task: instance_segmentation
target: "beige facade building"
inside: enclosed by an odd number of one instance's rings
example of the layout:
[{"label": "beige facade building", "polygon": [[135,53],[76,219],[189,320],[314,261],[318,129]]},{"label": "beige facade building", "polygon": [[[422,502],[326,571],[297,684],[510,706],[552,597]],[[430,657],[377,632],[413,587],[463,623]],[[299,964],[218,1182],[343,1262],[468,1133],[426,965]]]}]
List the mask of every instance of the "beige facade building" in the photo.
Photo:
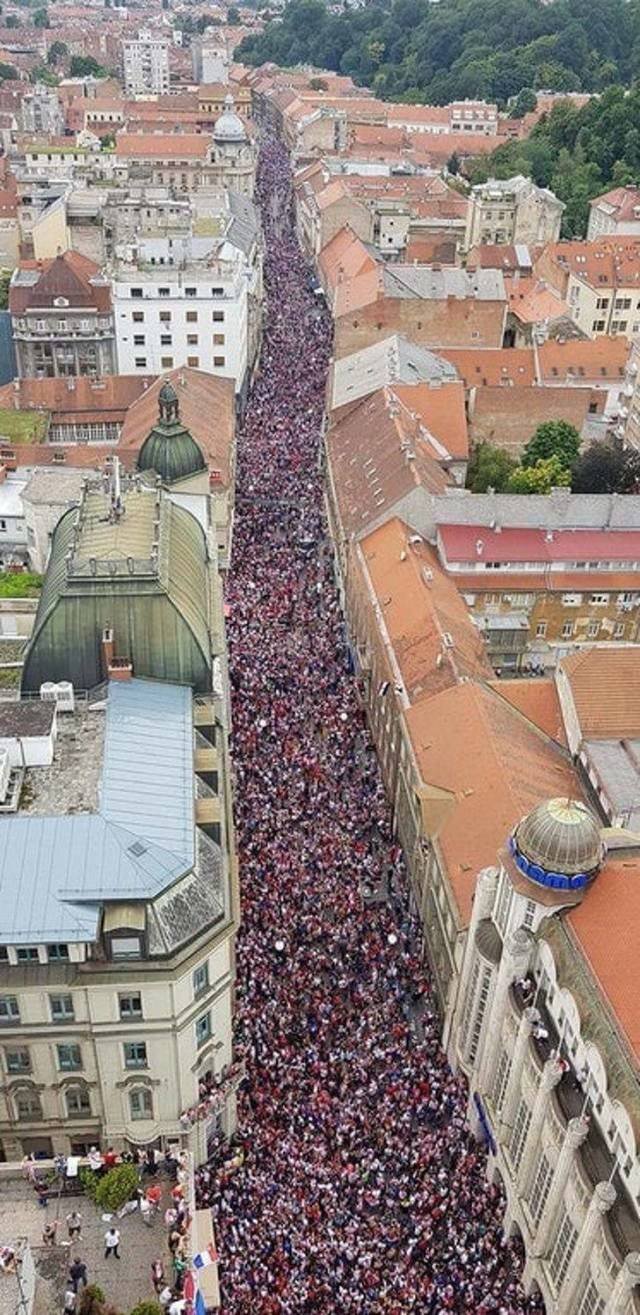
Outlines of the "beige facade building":
[{"label": "beige facade building", "polygon": [[590,211],[587,235],[587,240],[592,241],[608,236],[640,236],[640,187],[630,185],[625,187],[620,187],[593,199],[590,203]]},{"label": "beige facade building", "polygon": [[[637,877],[640,873],[637,826],[626,832],[615,795],[603,793],[602,760],[618,736],[636,744],[640,663],[636,649],[612,649],[614,668],[607,673],[607,650],[590,650],[564,662],[563,681],[492,681],[483,670],[483,653],[474,647],[474,631],[427,546],[398,521],[389,521],[357,545],[348,603],[350,639],[357,677],[410,876],[412,902],[425,927],[426,947],[442,1014],[443,1040],[452,1064],[468,1077],[470,1125],[488,1148],[487,1174],[502,1184],[507,1200],[504,1231],[521,1236],[525,1253],[524,1288],[539,1292],[553,1315],[637,1315],[640,1310],[640,1161],[638,1157],[640,1030],[634,982],[639,951]],[[602,817],[584,803],[596,782]]]},{"label": "beige facade building", "polygon": [[[559,1315],[634,1315],[640,1308],[640,1162],[637,1155],[638,1101],[638,1015],[627,994],[638,948],[635,882],[640,865],[639,849],[617,833],[605,858],[600,822],[578,798],[561,797],[542,803],[518,821],[493,865],[478,873],[460,980],[446,1028],[452,1061],[466,1072],[471,1088],[470,1117],[490,1149],[488,1174],[504,1188],[507,1199],[504,1229],[521,1234],[526,1254],[524,1286],[541,1291],[547,1308]],[[625,923],[632,931],[621,943],[617,928]]]},{"label": "beige facade building", "polygon": [[640,333],[640,238],[631,236],[590,241],[567,241],[549,245],[536,262],[536,273],[554,287],[569,305],[573,321],[586,336],[592,338],[602,335],[621,335],[631,338]]},{"label": "beige facade building", "polygon": [[558,241],[564,204],[548,189],[538,187],[529,179],[519,175],[507,180],[489,179],[486,183],[475,186],[471,190],[464,249],[468,250],[478,244],[541,244]]},{"label": "beige facade building", "polygon": [[3,815],[0,821],[0,862],[7,894],[0,936],[0,1006],[2,1089],[0,1100],[0,1138],[5,1159],[18,1159],[28,1152],[82,1152],[99,1140],[122,1147],[179,1137],[181,1111],[196,1099],[198,1075],[230,1063],[235,879],[222,703],[216,692],[195,699],[187,686],[120,678],[128,671],[111,658],[112,681],[100,699],[75,699],[70,686],[47,691],[47,700],[0,704],[0,759],[4,767]]}]

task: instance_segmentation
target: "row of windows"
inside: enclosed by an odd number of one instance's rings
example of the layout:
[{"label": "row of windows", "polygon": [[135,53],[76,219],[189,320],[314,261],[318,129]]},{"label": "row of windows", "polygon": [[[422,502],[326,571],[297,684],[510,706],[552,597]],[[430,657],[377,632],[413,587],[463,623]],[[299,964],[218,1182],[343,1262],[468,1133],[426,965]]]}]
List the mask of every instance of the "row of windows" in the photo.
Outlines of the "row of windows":
[{"label": "row of windows", "polygon": [[[160,345],[164,347],[169,347],[173,346],[173,338],[171,333],[164,333],[160,335]],[[144,347],[146,344],[146,337],[144,333],[136,333],[133,338],[134,346]],[[199,346],[199,336],[195,333],[191,333],[187,335],[186,341],[189,346]],[[225,344],[225,334],[214,334],[212,340],[214,345],[221,346]]]},{"label": "row of windows", "polygon": [[[44,1116],[40,1094],[36,1091],[25,1088],[14,1093],[13,1098],[16,1118],[20,1121],[31,1122],[43,1120]],[[92,1110],[90,1092],[84,1085],[67,1087],[64,1094],[67,1117],[72,1119],[92,1117]],[[134,1088],[128,1093],[130,1116],[133,1121],[149,1119],[154,1118],[153,1097],[151,1090],[145,1087]]]},{"label": "row of windows", "polygon": [[[69,948],[66,943],[49,944],[45,947],[21,946],[16,947],[17,963],[42,961],[42,957],[49,962],[69,962]],[[9,962],[8,947],[4,944],[0,949],[0,962]]]},{"label": "row of windows", "polygon": [[[184,319],[186,323],[199,323],[199,312],[196,310],[185,311]],[[211,318],[213,323],[223,323],[225,318],[225,314],[224,310],[213,310]],[[173,311],[167,310],[165,311],[160,311],[158,316],[160,323],[171,323]],[[132,322],[137,323],[145,323],[145,312],[136,310],[132,314]]]},{"label": "row of windows", "polygon": [[[161,369],[172,369],[174,366],[174,356],[161,356],[160,361]],[[148,370],[148,361],[147,357],[134,357],[134,368]],[[199,368],[200,364],[200,360],[199,356],[187,356],[186,361],[186,366],[194,368]],[[225,356],[213,356],[213,364],[214,368],[225,368],[226,362]]]},{"label": "row of windows", "polygon": [[[80,1071],[84,1067],[80,1045],[74,1043],[56,1045],[57,1063],[60,1071]],[[7,1071],[11,1074],[23,1074],[32,1072],[31,1053],[29,1047],[18,1047],[14,1049],[5,1048],[4,1054]],[[123,1060],[125,1068],[144,1068],[148,1066],[147,1048],[146,1042],[123,1042]]]},{"label": "row of windows", "polygon": [[[561,638],[568,639],[574,637],[576,630],[576,622],[569,620],[563,623],[561,631]],[[598,620],[589,620],[587,630],[587,637],[593,639],[597,638],[600,632],[601,624]],[[613,638],[617,640],[625,639],[625,622],[615,622],[613,633]],[[548,623],[544,620],[536,624],[536,638],[546,638]]]},{"label": "row of windows", "polygon": [[[220,297],[224,296],[224,287],[211,287],[208,291],[194,287],[186,287],[173,293],[173,295],[195,298],[199,295],[215,297]],[[151,295],[161,297],[170,297],[172,294],[172,289],[168,287],[151,288]],[[144,289],[141,287],[130,287],[130,294],[131,298],[140,299],[144,297]]]},{"label": "row of windows", "polygon": [[[63,994],[52,994],[48,996],[51,1021],[55,1023],[75,1021],[75,1010],[73,996],[67,992]],[[118,993],[118,1005],[120,1020],[141,1020],[143,1016],[142,995],[138,992]],[[0,1000],[0,1025],[16,1024],[21,1021],[20,1009],[17,995],[1,995]],[[192,986],[195,999],[209,987],[209,971],[208,962],[204,961],[192,974]]]}]

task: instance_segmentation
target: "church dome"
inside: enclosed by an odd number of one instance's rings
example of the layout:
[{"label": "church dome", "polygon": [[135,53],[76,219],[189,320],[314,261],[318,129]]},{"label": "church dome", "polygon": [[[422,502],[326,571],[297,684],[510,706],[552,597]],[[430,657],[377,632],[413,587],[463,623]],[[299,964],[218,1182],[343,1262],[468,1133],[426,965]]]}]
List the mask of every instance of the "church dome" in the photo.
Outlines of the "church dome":
[{"label": "church dome", "polygon": [[509,842],[509,848],[516,865],[522,873],[535,883],[553,889],[572,891],[583,889],[596,875],[602,862],[604,851],[600,825],[589,809],[578,799],[556,798],[538,805],[518,823]]},{"label": "church dome", "polygon": [[206,464],[201,450],[189,431],[181,422],[178,396],[171,382],[165,379],[158,394],[159,416],[143,444],[138,455],[137,466],[138,471],[154,471],[165,485],[170,485],[206,469]]},{"label": "church dome", "polygon": [[232,95],[228,94],[225,98],[225,109],[215,122],[213,133],[215,141],[228,142],[242,142],[246,140],[246,134],[243,122],[239,115],[235,112],[235,105]]}]

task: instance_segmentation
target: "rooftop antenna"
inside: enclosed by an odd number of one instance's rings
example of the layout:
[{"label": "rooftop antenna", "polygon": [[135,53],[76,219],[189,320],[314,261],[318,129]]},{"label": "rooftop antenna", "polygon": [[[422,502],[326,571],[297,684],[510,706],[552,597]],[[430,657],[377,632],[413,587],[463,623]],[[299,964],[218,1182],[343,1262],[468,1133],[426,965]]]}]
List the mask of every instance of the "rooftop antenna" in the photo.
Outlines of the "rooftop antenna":
[{"label": "rooftop antenna", "polygon": [[116,454],[113,459],[110,487],[111,487],[111,520],[118,521],[124,513],[124,508],[121,493],[121,479],[120,462]]}]

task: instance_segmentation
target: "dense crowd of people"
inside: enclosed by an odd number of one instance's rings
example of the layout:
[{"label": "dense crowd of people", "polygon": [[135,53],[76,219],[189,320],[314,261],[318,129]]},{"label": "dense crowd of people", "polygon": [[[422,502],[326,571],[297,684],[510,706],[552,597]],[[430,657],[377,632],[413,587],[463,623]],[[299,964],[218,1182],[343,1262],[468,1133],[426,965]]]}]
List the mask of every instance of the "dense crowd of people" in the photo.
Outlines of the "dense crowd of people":
[{"label": "dense crowd of people", "polygon": [[[239,443],[236,529],[228,596],[237,822],[244,911],[238,945],[237,1062],[245,1062],[247,1077],[239,1092],[238,1131],[231,1144],[221,1144],[197,1176],[198,1203],[213,1208],[225,1315],[445,1315],[445,1311],[523,1315],[543,1308],[521,1288],[519,1245],[500,1230],[503,1199],[485,1179],[485,1153],[466,1128],[466,1085],[447,1066],[420,950],[419,931],[398,894],[405,886],[401,855],[392,842],[385,799],[349,667],[325,530],[318,450],[331,339],[329,318],[314,290],[292,226],[289,163],[282,145],[270,140],[262,147],[258,183],[265,232],[268,311],[262,355]],[[390,898],[371,904],[365,893],[383,879]]]}]

